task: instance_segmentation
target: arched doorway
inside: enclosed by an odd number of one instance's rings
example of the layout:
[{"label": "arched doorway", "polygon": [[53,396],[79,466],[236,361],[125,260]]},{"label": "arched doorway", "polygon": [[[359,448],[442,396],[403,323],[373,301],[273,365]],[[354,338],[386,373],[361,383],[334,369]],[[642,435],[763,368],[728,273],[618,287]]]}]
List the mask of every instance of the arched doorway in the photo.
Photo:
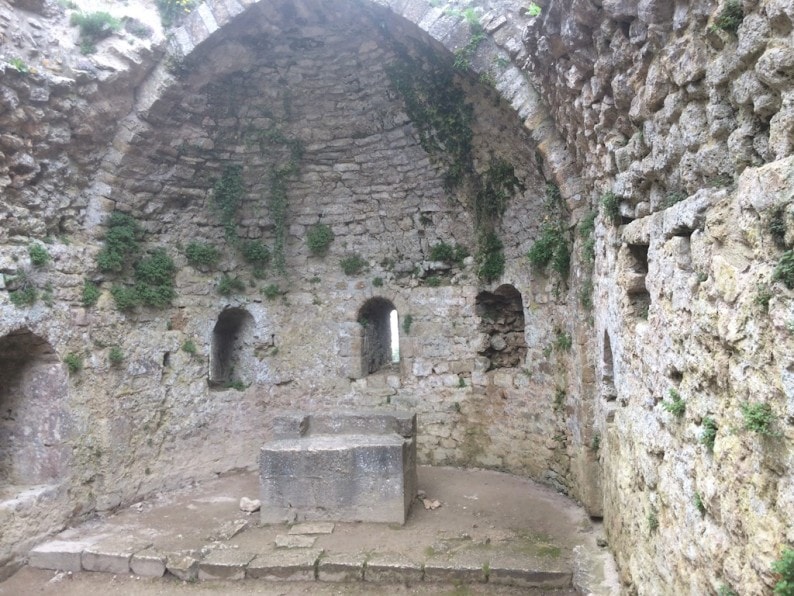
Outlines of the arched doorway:
[{"label": "arched doorway", "polygon": [[218,387],[225,387],[240,383],[248,385],[253,381],[253,372],[245,355],[246,348],[252,349],[251,344],[254,327],[253,317],[243,308],[230,308],[221,312],[213,329],[210,366],[210,385]]}]

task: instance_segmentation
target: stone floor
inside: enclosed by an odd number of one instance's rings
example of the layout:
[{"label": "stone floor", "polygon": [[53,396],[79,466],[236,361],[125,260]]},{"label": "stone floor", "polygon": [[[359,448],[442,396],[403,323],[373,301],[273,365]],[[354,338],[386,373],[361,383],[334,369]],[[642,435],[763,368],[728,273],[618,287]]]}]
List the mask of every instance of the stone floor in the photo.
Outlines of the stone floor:
[{"label": "stone floor", "polygon": [[[224,582],[219,593],[237,593],[227,586],[289,581],[297,589],[306,582],[368,586],[399,585],[429,588],[439,584],[515,588],[603,594],[618,593],[617,577],[609,550],[598,545],[602,530],[578,506],[548,488],[529,481],[496,472],[430,467],[419,467],[419,485],[428,503],[438,501],[440,507],[428,509],[417,499],[405,526],[368,523],[317,523],[259,527],[257,513],[247,514],[239,510],[240,497],[257,498],[258,484],[256,473],[239,473],[169,493],[65,531],[30,551],[29,567],[68,571],[71,584],[87,575],[91,571],[111,573],[118,577],[136,576],[166,587],[181,582]],[[0,594],[25,593],[13,582],[49,581],[53,576],[36,576],[28,569],[0,584]]]}]

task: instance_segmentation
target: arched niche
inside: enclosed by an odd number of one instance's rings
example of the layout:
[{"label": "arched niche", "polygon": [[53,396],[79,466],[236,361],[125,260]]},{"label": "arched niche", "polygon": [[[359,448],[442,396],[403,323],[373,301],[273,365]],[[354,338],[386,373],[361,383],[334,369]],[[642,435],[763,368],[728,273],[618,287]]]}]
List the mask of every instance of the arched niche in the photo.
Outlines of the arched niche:
[{"label": "arched niche", "polygon": [[479,329],[482,335],[482,341],[478,351],[478,355],[487,357],[490,362],[490,369],[500,368],[519,367],[523,365],[527,350],[525,335],[525,320],[521,293],[512,285],[506,284],[499,287],[493,292],[483,291],[478,294],[475,300],[475,311],[480,320]]},{"label": "arched niche", "polygon": [[614,379],[614,357],[609,334],[605,329],[603,337],[602,368],[601,383],[603,397],[608,401],[612,401],[616,399],[617,395]]},{"label": "arched niche", "polygon": [[247,385],[253,382],[255,375],[252,366],[254,319],[249,312],[241,308],[228,308],[220,313],[213,329],[210,362],[210,385],[216,387],[227,387],[237,383]]},{"label": "arched niche", "polygon": [[361,347],[361,371],[364,376],[389,368],[399,363],[399,333],[398,316],[396,308],[390,300],[380,297],[375,297],[366,301],[359,310],[357,320],[361,327],[362,338]]},{"label": "arched niche", "polygon": [[70,450],[67,443],[69,424],[67,403],[68,391],[68,372],[50,344],[27,329],[20,329],[0,338],[0,486],[5,495],[22,487],[56,483],[66,472]]}]

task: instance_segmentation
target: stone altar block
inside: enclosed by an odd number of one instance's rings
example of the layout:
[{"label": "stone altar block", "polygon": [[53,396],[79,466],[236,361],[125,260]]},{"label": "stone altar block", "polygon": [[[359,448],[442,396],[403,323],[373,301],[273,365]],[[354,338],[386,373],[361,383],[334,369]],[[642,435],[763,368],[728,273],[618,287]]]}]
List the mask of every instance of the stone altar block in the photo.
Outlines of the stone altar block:
[{"label": "stone altar block", "polygon": [[416,417],[413,413],[382,411],[353,411],[319,414],[287,413],[274,417],[271,430],[271,439],[260,451],[261,520],[264,524],[310,520],[387,522],[404,524],[416,493]]}]

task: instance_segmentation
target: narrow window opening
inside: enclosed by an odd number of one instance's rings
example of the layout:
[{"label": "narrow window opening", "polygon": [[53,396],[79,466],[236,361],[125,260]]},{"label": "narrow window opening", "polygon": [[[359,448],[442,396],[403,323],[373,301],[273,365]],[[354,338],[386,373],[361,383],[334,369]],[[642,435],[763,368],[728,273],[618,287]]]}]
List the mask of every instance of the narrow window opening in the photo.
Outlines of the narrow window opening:
[{"label": "narrow window opening", "polygon": [[609,334],[605,330],[603,338],[602,369],[602,392],[605,400],[610,401],[614,401],[617,397],[614,379],[614,372],[613,353]]},{"label": "narrow window opening", "polygon": [[361,327],[362,338],[361,349],[361,371],[365,376],[393,366],[399,363],[399,349],[398,314],[393,304],[385,298],[375,297],[367,301],[359,311],[357,320]]},{"label": "narrow window opening", "polygon": [[211,386],[220,387],[225,387],[238,382],[249,384],[252,382],[251,373],[246,350],[251,348],[251,337],[253,330],[253,318],[246,310],[238,308],[232,308],[224,311],[220,314],[213,330],[209,382]]}]

